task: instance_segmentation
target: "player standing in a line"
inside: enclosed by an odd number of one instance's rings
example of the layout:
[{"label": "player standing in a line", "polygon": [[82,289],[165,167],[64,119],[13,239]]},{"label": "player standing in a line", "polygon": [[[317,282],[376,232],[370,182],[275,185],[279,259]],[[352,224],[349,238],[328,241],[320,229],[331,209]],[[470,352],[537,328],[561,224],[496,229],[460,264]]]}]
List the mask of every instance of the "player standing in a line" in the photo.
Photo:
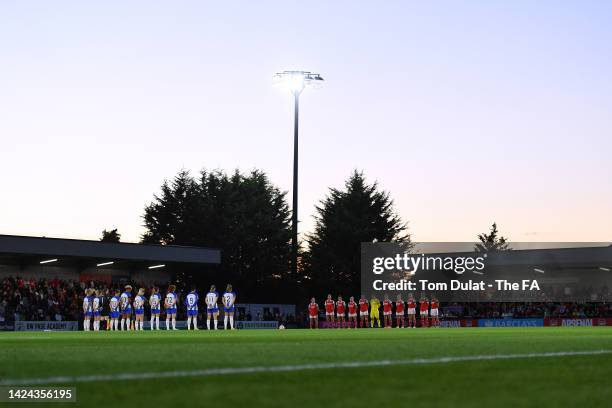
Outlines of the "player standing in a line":
[{"label": "player standing in a line", "polygon": [[362,293],[359,303],[360,323],[360,327],[363,328],[363,327],[367,328],[368,326],[369,303],[365,296]]},{"label": "player standing in a line", "polygon": [[100,290],[99,293],[98,299],[99,301],[99,305],[98,309],[100,313],[99,324],[98,322],[98,327],[100,330],[101,322],[104,321],[106,322],[106,330],[109,330],[110,327],[110,323],[108,313],[105,304],[107,300],[106,298],[109,294],[109,290],[107,289],[104,291]]},{"label": "player standing in a line", "polygon": [[338,299],[336,303],[336,327],[339,328],[344,328],[345,326],[345,315],[346,303],[343,301],[342,296],[338,296]]},{"label": "player standing in a line", "polygon": [[432,297],[431,306],[430,317],[431,315],[431,326],[434,327],[438,327],[440,326],[439,317],[439,313],[438,309],[439,307],[439,303],[436,297]]},{"label": "player standing in a line", "polygon": [[428,327],[428,319],[429,303],[427,298],[423,297],[420,302],[420,313],[421,327]]},{"label": "player standing in a line", "polygon": [[114,291],[114,296],[110,299],[109,303],[110,313],[110,330],[118,331],[118,319],[120,316],[120,297],[121,293],[118,289]]},{"label": "player standing in a line", "polygon": [[308,307],[310,329],[318,329],[318,320],[319,308],[317,303],[316,302],[314,297],[312,297],[310,303]]},{"label": "player standing in a line", "polygon": [[89,288],[85,290],[85,295],[83,301],[83,305],[84,319],[83,321],[84,331],[90,331],[91,319],[93,314],[92,307],[92,289]]},{"label": "player standing in a line", "polygon": [[144,312],[145,298],[144,296],[145,292],[145,288],[139,288],[136,296],[135,296],[133,304],[135,313],[135,330],[143,331],[144,319]]},{"label": "player standing in a line", "polygon": [[407,303],[408,325],[409,328],[416,328],[416,303],[414,299],[412,294],[409,294],[408,300]]},{"label": "player standing in a line", "polygon": [[194,330],[199,330],[197,325],[198,303],[199,298],[196,291],[195,286],[190,293],[186,297],[185,302],[187,310],[187,330],[191,330],[191,323],[193,320],[193,326]]},{"label": "player standing in a line", "polygon": [[130,322],[132,310],[131,301],[131,294],[132,288],[129,284],[125,286],[125,291],[121,294],[120,299],[120,307],[122,316],[120,326],[122,331],[125,330],[131,330],[130,326]]},{"label": "player standing in a line", "polygon": [[356,330],[357,326],[357,304],[355,301],[353,296],[351,296],[348,303],[348,328],[350,329],[352,324]]},{"label": "player standing in a line", "polygon": [[95,296],[93,298],[92,308],[94,321],[93,322],[93,330],[95,331],[99,331],[100,326],[101,312],[101,291],[97,290],[94,291]]},{"label": "player standing in a line", "polygon": [[150,330],[154,330],[155,325],[158,331],[159,329],[159,320],[161,309],[160,311],[161,301],[161,297],[159,293],[159,288],[154,286],[151,290],[151,295],[149,299],[149,304],[151,308],[151,313]]},{"label": "player standing in a line", "polygon": [[224,330],[227,330],[228,317],[229,321],[231,330],[234,330],[234,306],[236,298],[236,295],[233,289],[231,284],[228,284],[224,293],[223,292],[222,300],[224,308]]},{"label": "player standing in a line", "polygon": [[334,308],[335,304],[332,298],[332,294],[328,294],[327,298],[325,302],[326,320],[328,324],[328,326],[333,328],[335,324],[334,323]]},{"label": "player standing in a line", "polygon": [[210,289],[206,296],[207,314],[207,330],[211,330],[210,323],[211,318],[214,319],[214,329],[217,330],[219,309],[218,308],[218,298],[219,296],[217,291],[215,285],[211,285]]},{"label": "player standing in a line", "polygon": [[380,323],[379,313],[380,301],[374,296],[373,296],[369,303],[370,303],[370,326],[374,328],[374,322],[376,321],[379,328],[381,327],[381,321]]},{"label": "player standing in a line", "polygon": [[165,305],[166,319],[166,329],[170,331],[170,321],[172,324],[172,330],[176,330],[177,297],[176,292],[176,285],[169,285],[164,304]]},{"label": "player standing in a line", "polygon": [[392,328],[392,302],[389,298],[388,294],[385,294],[383,302],[384,323],[384,327],[387,328]]},{"label": "player standing in a line", "polygon": [[404,303],[402,299],[400,294],[398,294],[397,299],[395,303],[396,327],[399,328],[404,328],[405,326],[404,309]]}]

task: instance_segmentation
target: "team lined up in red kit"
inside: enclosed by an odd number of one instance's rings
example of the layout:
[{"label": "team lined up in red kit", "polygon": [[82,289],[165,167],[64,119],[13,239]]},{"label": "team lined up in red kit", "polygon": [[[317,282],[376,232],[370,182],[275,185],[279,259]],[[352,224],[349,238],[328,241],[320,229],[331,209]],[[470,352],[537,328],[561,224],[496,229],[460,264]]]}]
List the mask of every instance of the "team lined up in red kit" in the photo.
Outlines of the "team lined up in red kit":
[{"label": "team lined up in red kit", "polygon": [[[359,327],[374,327],[375,322],[381,328],[381,323],[379,315],[379,310],[381,303],[374,295],[369,302],[363,295],[356,303],[354,297],[350,297],[349,302],[345,302],[340,295],[335,302],[330,293],[324,303],[326,319],[330,327],[341,328],[357,328],[357,316],[359,312]],[[383,308],[384,328],[393,328],[393,309],[395,309],[396,328],[417,328],[416,315],[417,303],[411,295],[405,303],[399,294],[397,300],[393,303],[386,294],[382,304]],[[423,297],[418,303],[420,327],[440,327],[438,315],[439,301],[432,297],[431,304],[427,298]],[[308,307],[310,328],[318,328],[319,307],[314,297]]]}]

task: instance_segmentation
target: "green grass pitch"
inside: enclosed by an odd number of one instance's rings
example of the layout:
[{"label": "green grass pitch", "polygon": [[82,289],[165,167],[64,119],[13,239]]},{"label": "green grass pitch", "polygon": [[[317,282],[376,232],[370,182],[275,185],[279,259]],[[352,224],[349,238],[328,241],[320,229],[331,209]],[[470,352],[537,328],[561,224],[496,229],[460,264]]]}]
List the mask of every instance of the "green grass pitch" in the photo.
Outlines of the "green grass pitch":
[{"label": "green grass pitch", "polygon": [[[109,407],[145,405],[159,407],[234,405],[241,407],[307,407],[332,406],[491,407],[498,406],[529,407],[568,406],[609,407],[612,400],[612,352],[612,328],[606,327],[514,328],[310,330],[207,332],[26,332],[0,333],[0,384],[21,379],[46,379],[59,376],[71,377],[63,384],[76,386],[78,401],[65,406]],[[246,372],[235,374],[205,372],[201,375],[175,376],[180,371],[222,368],[260,368],[298,365],[294,371]],[[304,369],[299,367],[306,364],[362,363],[382,361],[406,361],[399,365]],[[513,354],[590,351],[598,350],[605,353],[549,357],[501,358]],[[90,378],[87,382],[84,376],[114,375],[118,373],[143,374],[152,377],[147,379],[114,380]],[[466,361],[439,361],[438,357],[469,356]],[[484,355],[493,357],[487,360],[470,359]],[[26,403],[10,404],[23,407]]]}]

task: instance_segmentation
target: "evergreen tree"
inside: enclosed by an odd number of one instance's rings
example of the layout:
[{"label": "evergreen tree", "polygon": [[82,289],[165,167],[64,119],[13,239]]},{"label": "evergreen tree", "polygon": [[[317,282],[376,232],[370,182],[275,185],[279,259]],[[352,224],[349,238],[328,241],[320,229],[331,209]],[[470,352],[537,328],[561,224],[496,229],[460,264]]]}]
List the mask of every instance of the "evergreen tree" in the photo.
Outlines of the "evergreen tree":
[{"label": "evergreen tree", "polygon": [[476,244],[474,248],[476,252],[486,253],[487,252],[503,251],[510,250],[509,245],[506,238],[502,236],[498,236],[499,232],[496,223],[494,222],[491,227],[489,234],[484,233],[477,235],[480,242]]},{"label": "evergreen tree", "polygon": [[183,170],[169,183],[165,181],[161,187],[161,194],[155,197],[154,201],[145,208],[144,218],[146,231],[141,239],[143,243],[197,245],[198,225],[199,218],[202,214],[200,204],[201,197],[199,185],[187,171]]},{"label": "evergreen tree", "polygon": [[143,242],[182,245],[189,245],[219,248],[222,252],[222,261],[216,275],[238,287],[243,283],[253,292],[267,296],[289,295],[288,290],[294,290],[294,281],[289,274],[290,212],[284,193],[270,183],[265,173],[255,170],[245,175],[237,171],[230,176],[221,171],[209,172],[203,171],[197,181],[186,172],[180,172],[171,183],[164,182],[160,193],[145,209],[144,219],[146,231],[142,238]]},{"label": "evergreen tree", "polygon": [[101,242],[109,242],[116,243],[120,242],[121,234],[117,232],[119,230],[115,229],[108,231],[106,230],[107,229],[103,230],[102,235],[100,239]]},{"label": "evergreen tree", "polygon": [[355,170],[345,184],[344,189],[330,188],[329,194],[316,208],[314,232],[306,238],[310,248],[307,257],[307,278],[313,282],[313,290],[321,295],[331,292],[336,293],[348,293],[358,296],[360,289],[360,259],[362,242],[394,242],[404,244],[407,249],[411,244],[406,225],[402,221],[393,208],[393,202],[388,193],[379,189],[377,183],[368,184],[362,173]]}]

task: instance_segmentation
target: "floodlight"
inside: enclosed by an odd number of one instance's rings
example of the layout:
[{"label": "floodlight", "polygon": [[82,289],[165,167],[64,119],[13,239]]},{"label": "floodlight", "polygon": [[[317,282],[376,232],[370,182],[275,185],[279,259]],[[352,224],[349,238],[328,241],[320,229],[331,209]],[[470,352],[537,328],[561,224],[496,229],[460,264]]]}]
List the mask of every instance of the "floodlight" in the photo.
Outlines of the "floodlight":
[{"label": "floodlight", "polygon": [[291,92],[292,93],[297,94],[301,93],[304,88],[309,87],[317,87],[323,82],[323,78],[318,74],[307,71],[282,71],[274,75],[273,78],[276,85]]}]

